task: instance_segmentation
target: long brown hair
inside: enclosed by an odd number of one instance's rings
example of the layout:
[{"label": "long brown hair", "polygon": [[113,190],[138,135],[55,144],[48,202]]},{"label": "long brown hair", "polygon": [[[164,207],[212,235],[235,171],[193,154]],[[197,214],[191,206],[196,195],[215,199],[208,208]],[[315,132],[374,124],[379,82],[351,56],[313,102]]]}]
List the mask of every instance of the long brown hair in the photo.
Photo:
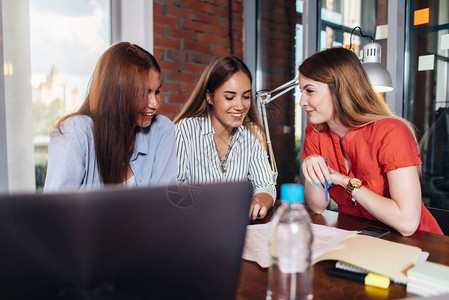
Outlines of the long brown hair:
[{"label": "long brown hair", "polygon": [[103,53],[98,62],[94,71],[86,99],[78,111],[65,117],[58,122],[57,126],[61,132],[61,123],[66,119],[74,115],[85,115],[90,116],[93,122],[93,130],[96,156],[100,177],[104,184],[113,184],[122,183],[126,178],[129,162],[134,150],[134,145],[136,134],[136,125],[138,114],[145,107],[148,95],[148,82],[150,78],[150,70],[155,69],[158,73],[162,72],[155,58],[148,52],[137,45],[126,42],[120,42],[115,44]]},{"label": "long brown hair", "polygon": [[[356,54],[351,51],[344,48],[331,48],[326,50],[316,53],[304,61],[299,68],[299,72],[304,76],[312,80],[327,84],[333,97],[333,104],[336,117],[346,128],[358,128],[383,118],[394,118],[403,122],[410,130],[416,139],[414,127],[411,123],[404,119],[393,114],[386,103],[373,89],[366,73],[361,63]],[[313,125],[316,130],[320,131],[328,128],[327,123]]]},{"label": "long brown hair", "polygon": [[[209,64],[203,72],[191,95],[184,106],[181,112],[175,117],[174,122],[176,124],[181,120],[185,118],[192,117],[206,116],[212,111],[212,105],[207,102],[206,97],[206,93],[212,94],[226,82],[233,75],[241,71],[247,75],[252,84],[252,76],[250,71],[244,62],[235,56],[224,56],[216,59]],[[258,114],[255,106],[253,93],[251,93],[251,106],[243,122],[243,125],[248,128],[255,137],[266,147],[264,131],[263,126]]]}]

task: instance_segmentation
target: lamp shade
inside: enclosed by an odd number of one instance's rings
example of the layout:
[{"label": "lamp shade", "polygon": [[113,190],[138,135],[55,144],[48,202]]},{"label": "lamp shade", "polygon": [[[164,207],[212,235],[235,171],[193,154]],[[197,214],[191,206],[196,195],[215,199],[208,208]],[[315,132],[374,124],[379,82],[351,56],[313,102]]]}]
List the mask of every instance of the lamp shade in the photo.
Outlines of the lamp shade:
[{"label": "lamp shade", "polygon": [[376,92],[385,92],[392,91],[393,87],[391,75],[385,67],[381,65],[381,47],[379,43],[374,42],[370,42],[364,46],[363,51],[363,65],[373,87]]}]

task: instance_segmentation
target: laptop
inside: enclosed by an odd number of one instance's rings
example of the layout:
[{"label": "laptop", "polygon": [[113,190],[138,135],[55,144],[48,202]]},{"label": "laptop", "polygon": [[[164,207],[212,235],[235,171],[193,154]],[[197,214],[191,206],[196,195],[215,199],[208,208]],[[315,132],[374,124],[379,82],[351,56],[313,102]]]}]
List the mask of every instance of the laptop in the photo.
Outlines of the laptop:
[{"label": "laptop", "polygon": [[0,196],[0,299],[231,299],[235,299],[250,203],[252,196],[252,187],[250,183],[241,182],[130,189],[107,188],[103,190],[47,194],[29,194]]}]

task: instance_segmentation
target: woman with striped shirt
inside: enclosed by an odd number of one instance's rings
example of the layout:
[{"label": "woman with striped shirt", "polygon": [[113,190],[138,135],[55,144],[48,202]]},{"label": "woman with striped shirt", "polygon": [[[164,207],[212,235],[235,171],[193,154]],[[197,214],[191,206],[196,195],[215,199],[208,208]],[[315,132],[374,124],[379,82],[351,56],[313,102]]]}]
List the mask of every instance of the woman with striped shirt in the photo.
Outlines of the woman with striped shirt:
[{"label": "woman with striped shirt", "polygon": [[276,193],[273,175],[271,171],[265,146],[266,144],[262,125],[255,108],[251,86],[252,76],[247,66],[239,59],[233,56],[228,56],[215,59],[204,71],[192,94],[186,103],[182,111],[175,119],[178,165],[178,181],[191,184],[250,180],[253,185],[254,191],[249,217],[253,219],[264,217],[276,198]]}]

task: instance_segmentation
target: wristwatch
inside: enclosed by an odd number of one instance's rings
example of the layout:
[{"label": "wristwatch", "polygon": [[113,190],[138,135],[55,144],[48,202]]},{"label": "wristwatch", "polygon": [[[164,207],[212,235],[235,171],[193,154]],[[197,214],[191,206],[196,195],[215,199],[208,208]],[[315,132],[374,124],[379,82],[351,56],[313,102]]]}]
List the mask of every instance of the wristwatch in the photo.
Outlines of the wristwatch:
[{"label": "wristwatch", "polygon": [[354,190],[354,189],[358,189],[362,187],[362,181],[356,178],[351,178],[348,183],[346,187],[346,191],[351,197]]}]

